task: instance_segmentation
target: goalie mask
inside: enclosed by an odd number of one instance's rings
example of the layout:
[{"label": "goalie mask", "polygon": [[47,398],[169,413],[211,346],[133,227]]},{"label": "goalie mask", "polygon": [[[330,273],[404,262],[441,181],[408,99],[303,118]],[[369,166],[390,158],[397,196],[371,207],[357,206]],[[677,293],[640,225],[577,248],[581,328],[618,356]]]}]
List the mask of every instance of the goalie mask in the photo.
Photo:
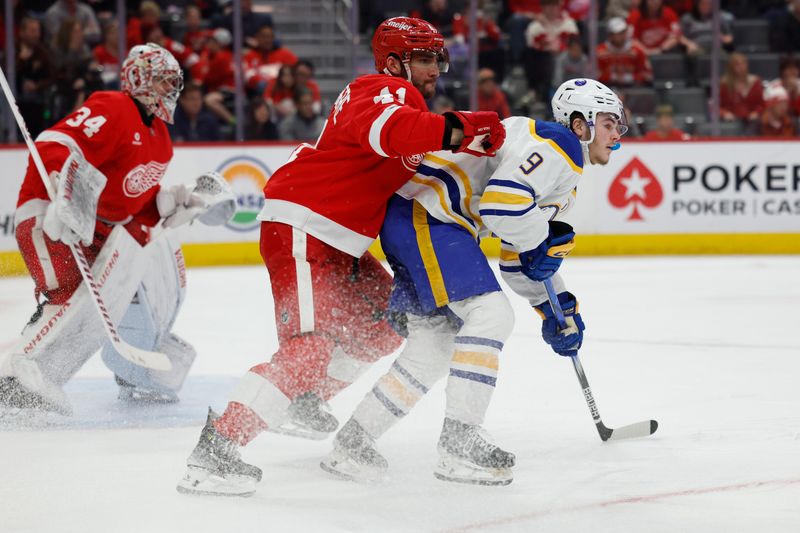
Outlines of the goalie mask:
[{"label": "goalie mask", "polygon": [[413,52],[431,53],[435,54],[440,72],[447,72],[449,68],[449,54],[444,45],[444,38],[433,25],[421,19],[409,17],[395,17],[386,20],[379,25],[374,34],[372,41],[372,47],[376,70],[381,73],[389,73],[387,66],[387,58],[391,55],[396,56],[403,64],[409,81],[411,81],[410,63]]},{"label": "goalie mask", "polygon": [[571,130],[575,113],[585,120],[591,133],[589,141],[580,140],[586,147],[593,141],[595,134],[595,122],[599,113],[607,113],[614,116],[618,122],[617,126],[620,136],[624,135],[628,129],[622,103],[617,95],[605,85],[597,81],[589,79],[573,79],[563,83],[556,91],[551,101],[552,112],[556,121]]},{"label": "goalie mask", "polygon": [[183,87],[183,74],[180,66],[171,53],[157,44],[149,43],[133,47],[130,51],[122,66],[121,73],[121,91],[128,94],[144,105],[148,113],[156,116],[168,123],[172,123],[179,94]]}]

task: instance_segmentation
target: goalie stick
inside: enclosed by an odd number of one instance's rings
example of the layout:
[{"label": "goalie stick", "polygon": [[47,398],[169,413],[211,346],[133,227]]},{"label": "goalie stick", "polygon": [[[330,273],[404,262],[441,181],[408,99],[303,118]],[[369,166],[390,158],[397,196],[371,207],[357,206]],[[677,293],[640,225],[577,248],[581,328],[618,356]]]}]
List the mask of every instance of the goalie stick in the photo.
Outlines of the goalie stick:
[{"label": "goalie stick", "polygon": [[[570,357],[574,367],[586,401],[599,434],[603,441],[650,436],[659,428],[656,420],[643,421],[617,428],[609,428],[605,426],[600,416],[598,408],[593,396],[589,383],[577,354]],[[547,292],[549,301],[561,331],[569,329],[555,291],[552,284],[552,280],[548,278],[543,282]]]},{"label": "goalie stick", "polygon": [[[69,246],[99,314],[107,336],[118,353],[126,359],[140,366],[157,370],[170,370],[172,366],[170,361],[164,353],[144,350],[135,347],[122,340],[108,312],[100,294],[89,264],[81,247],[77,244]],[[46,188],[52,202],[55,198],[55,192],[49,179],[41,157],[31,137],[23,118],[20,113],[15,99],[2,68],[0,68],[0,83],[15,119],[30,152],[34,163]]]}]

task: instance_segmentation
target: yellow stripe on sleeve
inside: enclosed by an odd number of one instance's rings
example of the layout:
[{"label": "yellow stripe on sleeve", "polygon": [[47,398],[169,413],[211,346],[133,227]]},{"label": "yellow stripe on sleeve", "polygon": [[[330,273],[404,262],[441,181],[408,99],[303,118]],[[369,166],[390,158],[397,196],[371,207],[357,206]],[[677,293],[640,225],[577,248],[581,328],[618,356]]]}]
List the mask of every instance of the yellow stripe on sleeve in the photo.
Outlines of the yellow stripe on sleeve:
[{"label": "yellow stripe on sleeve", "polygon": [[535,120],[530,119],[529,122],[529,127],[530,133],[533,138],[550,146],[563,156],[572,169],[572,170],[581,175],[583,174],[583,169],[575,164],[573,161],[556,142],[551,139],[544,138],[538,135],[535,130]]},{"label": "yellow stripe on sleeve", "polygon": [[481,198],[481,203],[492,203],[512,205],[530,205],[534,200],[528,196],[514,194],[495,191],[486,191]]},{"label": "yellow stripe on sleeve", "polygon": [[417,242],[421,256],[432,291],[436,305],[440,307],[449,304],[449,298],[445,286],[442,273],[436,255],[430,235],[430,228],[427,221],[427,211],[416,199],[413,204],[413,224],[416,232]]}]

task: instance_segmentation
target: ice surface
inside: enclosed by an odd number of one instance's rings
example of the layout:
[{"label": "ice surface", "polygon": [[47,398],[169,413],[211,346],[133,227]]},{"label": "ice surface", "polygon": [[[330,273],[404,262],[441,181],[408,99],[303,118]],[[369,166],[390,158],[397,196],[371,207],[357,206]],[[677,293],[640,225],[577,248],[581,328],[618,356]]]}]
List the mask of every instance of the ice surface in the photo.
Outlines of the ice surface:
[{"label": "ice surface", "polygon": [[[115,388],[99,357],[93,358],[66,389],[76,408],[73,420],[52,416],[53,429],[0,430],[0,532],[91,532],[366,531],[749,532],[800,532],[800,403],[797,386],[800,368],[800,257],[569,259],[562,268],[570,288],[579,298],[587,327],[582,359],[603,419],[611,428],[654,417],[661,424],[657,433],[647,439],[602,443],[598,437],[569,361],[550,353],[539,338],[539,319],[515,296],[516,329],[502,357],[499,385],[485,425],[501,445],[517,454],[514,483],[504,488],[452,485],[434,479],[435,447],[443,412],[443,386],[436,386],[411,414],[378,443],[390,463],[391,479],[380,485],[358,485],[329,478],[317,465],[331,444],[266,433],[242,451],[245,459],[264,469],[264,479],[251,499],[198,498],[179,495],[174,488],[198,435],[207,403],[221,410],[238,374],[269,356],[276,347],[272,305],[263,268],[195,269],[189,271],[189,294],[175,331],[193,342],[200,354],[178,405],[151,412],[118,405]],[[0,347],[11,342],[33,311],[31,282],[26,278],[0,279]],[[391,361],[389,357],[331,403],[342,422]]]}]

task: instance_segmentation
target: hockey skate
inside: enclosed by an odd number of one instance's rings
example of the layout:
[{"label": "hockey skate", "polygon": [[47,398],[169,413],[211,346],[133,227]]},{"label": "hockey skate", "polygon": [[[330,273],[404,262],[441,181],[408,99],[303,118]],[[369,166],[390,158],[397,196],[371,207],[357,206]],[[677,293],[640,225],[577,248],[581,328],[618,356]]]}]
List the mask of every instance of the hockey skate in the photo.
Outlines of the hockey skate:
[{"label": "hockey skate", "polygon": [[145,388],[133,384],[126,381],[117,375],[115,375],[115,380],[119,388],[118,399],[126,403],[146,405],[147,404],[166,404],[177,403],[179,400],[177,394],[171,391],[163,391]]},{"label": "hockey skate", "polygon": [[314,440],[323,440],[336,430],[339,424],[337,419],[326,410],[327,405],[319,396],[312,392],[308,392],[295,398],[289,406],[289,420],[278,427],[267,429],[272,432]]},{"label": "hockey skate", "polygon": [[491,442],[489,436],[478,426],[470,425],[446,417],[438,445],[440,458],[434,474],[436,478],[446,481],[485,485],[508,485],[514,479],[511,469],[515,463],[515,455],[503,450]]},{"label": "hockey skate", "polygon": [[241,460],[236,443],[226,438],[217,431],[212,422],[218,417],[209,407],[209,414],[198,443],[187,460],[187,472],[176,487],[180,493],[220,496],[251,496],[255,491],[256,485],[261,479],[263,473],[260,469]]},{"label": "hockey skate", "polygon": [[340,478],[352,481],[367,482],[376,482],[382,479],[388,469],[388,461],[375,449],[375,441],[352,417],[337,434],[334,440],[334,450],[319,464],[322,469]]}]

